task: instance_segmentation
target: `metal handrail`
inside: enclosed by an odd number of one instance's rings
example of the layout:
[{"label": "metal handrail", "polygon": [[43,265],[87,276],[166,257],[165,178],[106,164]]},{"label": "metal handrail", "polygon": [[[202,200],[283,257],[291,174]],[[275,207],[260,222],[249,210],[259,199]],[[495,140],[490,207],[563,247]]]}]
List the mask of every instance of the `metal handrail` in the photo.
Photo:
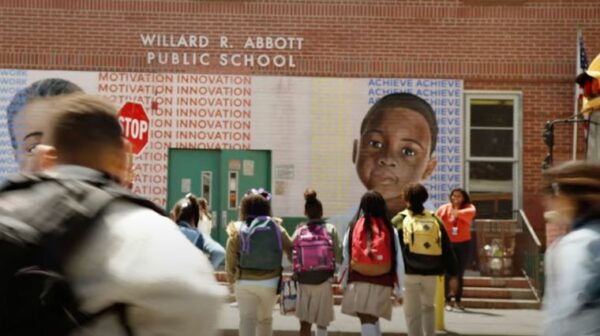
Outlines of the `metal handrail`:
[{"label": "metal handrail", "polygon": [[519,209],[519,213],[524,222],[527,229],[534,241],[536,245],[541,249],[542,245],[538,237],[530,223],[525,213],[522,209]]},{"label": "metal handrail", "polygon": [[518,257],[516,256],[517,269],[527,278],[529,285],[538,301],[540,301],[543,294],[544,282],[544,277],[543,262],[544,256],[542,250],[542,246],[541,242],[530,223],[524,211],[520,208],[518,215],[521,222],[527,229],[522,231],[517,238],[519,247]]}]

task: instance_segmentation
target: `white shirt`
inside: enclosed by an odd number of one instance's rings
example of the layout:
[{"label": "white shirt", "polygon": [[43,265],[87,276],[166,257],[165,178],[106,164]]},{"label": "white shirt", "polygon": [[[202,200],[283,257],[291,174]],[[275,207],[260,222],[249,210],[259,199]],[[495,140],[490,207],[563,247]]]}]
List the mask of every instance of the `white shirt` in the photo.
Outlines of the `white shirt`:
[{"label": "white shirt", "polygon": [[210,237],[212,229],[213,223],[212,225],[212,220],[206,216],[207,215],[202,214],[200,219],[198,222],[198,226],[197,230],[201,233],[206,237]]},{"label": "white shirt", "polygon": [[[215,281],[211,265],[203,253],[190,243],[171,220],[149,209],[143,208],[125,201],[118,201],[111,205],[90,236],[67,262],[66,269],[67,276],[71,278],[75,293],[82,301],[82,310],[93,313],[118,302],[127,304],[128,322],[136,336],[165,335],[216,335],[220,312],[227,291]],[[87,328],[81,335],[124,335],[122,327],[114,314],[108,314]]]},{"label": "white shirt", "polygon": [[[600,305],[597,300],[600,275],[600,220],[596,220],[593,224],[580,228],[555,241],[546,251],[545,264],[546,280],[544,298],[545,322],[545,335],[600,335]],[[595,299],[591,307],[585,307],[585,303],[589,302],[591,296]]]}]

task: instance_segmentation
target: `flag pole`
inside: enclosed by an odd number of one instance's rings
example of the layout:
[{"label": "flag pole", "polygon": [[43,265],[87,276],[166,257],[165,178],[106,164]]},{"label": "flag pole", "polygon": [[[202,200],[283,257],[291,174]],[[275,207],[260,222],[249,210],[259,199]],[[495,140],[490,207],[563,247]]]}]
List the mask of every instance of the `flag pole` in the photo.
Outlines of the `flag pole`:
[{"label": "flag pole", "polygon": [[[576,77],[582,71],[581,66],[581,48],[582,34],[581,29],[577,28],[577,37],[576,41],[577,45],[576,50],[577,55],[576,56]],[[573,144],[572,159],[575,160],[577,159],[577,148],[578,128],[577,123],[573,123]],[[574,117],[577,117],[578,113],[579,88],[575,83],[574,96]]]}]

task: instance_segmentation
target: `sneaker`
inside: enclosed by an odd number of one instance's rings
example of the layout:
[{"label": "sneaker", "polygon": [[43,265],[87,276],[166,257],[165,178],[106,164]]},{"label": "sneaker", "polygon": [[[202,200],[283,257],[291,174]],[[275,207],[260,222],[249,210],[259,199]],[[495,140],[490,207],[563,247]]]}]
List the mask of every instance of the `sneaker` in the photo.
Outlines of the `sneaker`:
[{"label": "sneaker", "polygon": [[445,310],[449,312],[453,310],[453,306],[451,302],[447,302],[449,303],[446,303],[445,308]]},{"label": "sneaker", "polygon": [[459,302],[458,301],[455,305],[456,308],[462,311],[465,311],[465,307]]}]

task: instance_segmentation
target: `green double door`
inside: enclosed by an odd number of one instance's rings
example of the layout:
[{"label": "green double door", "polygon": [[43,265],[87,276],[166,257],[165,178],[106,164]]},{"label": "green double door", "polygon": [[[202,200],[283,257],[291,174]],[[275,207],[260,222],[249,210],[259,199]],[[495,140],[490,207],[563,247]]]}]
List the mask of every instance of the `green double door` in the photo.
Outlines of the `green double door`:
[{"label": "green double door", "polygon": [[208,202],[213,215],[213,220],[215,227],[212,232],[212,237],[219,242],[224,245],[227,238],[225,230],[227,223],[238,218],[240,201],[246,192],[252,188],[264,188],[271,191],[271,152],[266,150],[214,150],[180,149],[170,148],[168,158],[168,195],[167,199],[168,211],[172,208],[174,204],[188,193],[192,193],[199,197],[204,197]]}]

